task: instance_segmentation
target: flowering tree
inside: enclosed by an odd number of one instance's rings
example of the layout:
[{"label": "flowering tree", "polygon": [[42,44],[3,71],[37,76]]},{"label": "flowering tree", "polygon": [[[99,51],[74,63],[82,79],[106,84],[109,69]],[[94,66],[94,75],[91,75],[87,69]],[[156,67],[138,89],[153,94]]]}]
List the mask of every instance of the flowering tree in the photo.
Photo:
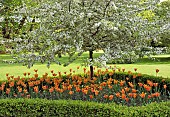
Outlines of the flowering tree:
[{"label": "flowering tree", "polygon": [[170,47],[170,0],[162,0],[155,11],[156,15],[159,17],[159,21],[162,22],[162,23],[164,25],[160,26],[160,40],[161,38],[160,42],[162,42],[164,46],[166,46]]},{"label": "flowering tree", "polygon": [[35,7],[30,9],[26,9],[29,15],[33,13],[39,21],[39,24],[36,29],[31,31],[24,35],[22,35],[24,38],[17,41],[19,44],[16,43],[15,49],[13,51],[13,55],[15,55],[16,59],[25,63],[29,67],[33,66],[35,61],[41,61],[43,64],[46,60],[49,66],[51,62],[61,63],[57,59],[56,54],[68,54],[70,58],[69,62],[63,65],[67,65],[72,62],[85,51],[89,51],[89,64],[92,78],[93,74],[93,51],[100,49],[104,51],[104,54],[96,60],[101,61],[99,60],[106,61],[115,58],[122,58],[122,54],[126,55],[135,54],[139,54],[142,49],[148,46],[149,41],[157,35],[153,35],[153,23],[146,19],[144,19],[139,15],[142,11],[147,10],[154,10],[159,2],[158,0],[141,0],[139,3],[139,0],[74,0],[57,0],[43,1],[43,0]]},{"label": "flowering tree", "polygon": [[15,45],[14,45],[13,41],[18,39],[19,36],[33,30],[33,28],[35,25],[35,18],[32,14],[27,12],[29,8],[34,7],[36,4],[37,6],[37,1],[25,0],[22,1],[18,0],[2,0],[4,1],[0,1],[0,44],[5,47],[11,49],[12,47],[13,49]]}]

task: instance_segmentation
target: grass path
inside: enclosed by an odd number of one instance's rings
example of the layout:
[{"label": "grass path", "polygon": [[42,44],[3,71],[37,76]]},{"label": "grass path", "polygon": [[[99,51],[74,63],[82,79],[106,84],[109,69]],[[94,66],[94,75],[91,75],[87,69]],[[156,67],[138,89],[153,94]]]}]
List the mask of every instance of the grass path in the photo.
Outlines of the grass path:
[{"label": "grass path", "polygon": [[[73,63],[66,67],[61,66],[54,64],[53,63],[49,69],[48,69],[45,64],[39,64],[33,65],[35,66],[30,69],[26,69],[28,68],[24,66],[21,65],[23,64],[8,64],[2,63],[2,60],[6,59],[10,59],[12,58],[8,55],[0,55],[0,80],[2,80],[6,78],[5,74],[8,73],[11,75],[18,76],[23,76],[23,73],[26,72],[31,72],[32,74],[34,73],[34,69],[38,69],[39,76],[40,75],[41,75],[45,73],[45,72],[50,73],[51,70],[53,70],[57,73],[58,71],[65,72],[63,71],[69,72],[69,69],[72,69],[76,71],[76,73],[78,73],[82,72],[83,66],[81,66],[81,64],[85,58],[88,58],[88,53],[84,53],[82,57],[81,57]],[[155,70],[155,69],[159,69],[160,71],[158,74],[158,76],[162,76],[166,78],[170,78],[170,55],[163,55],[159,56],[156,56],[157,60],[155,61],[150,60],[146,58],[143,59],[134,64],[116,64],[117,67],[122,68],[120,69],[125,68],[127,72],[128,70],[133,71],[134,68],[138,68],[138,72],[145,74],[154,75],[156,75]],[[60,59],[62,62],[67,61],[68,57],[67,56]],[[100,55],[102,53],[98,52],[97,52],[93,55],[96,57]],[[81,68],[78,70],[76,69],[78,65]],[[110,66],[114,66],[115,64],[113,64]]]}]

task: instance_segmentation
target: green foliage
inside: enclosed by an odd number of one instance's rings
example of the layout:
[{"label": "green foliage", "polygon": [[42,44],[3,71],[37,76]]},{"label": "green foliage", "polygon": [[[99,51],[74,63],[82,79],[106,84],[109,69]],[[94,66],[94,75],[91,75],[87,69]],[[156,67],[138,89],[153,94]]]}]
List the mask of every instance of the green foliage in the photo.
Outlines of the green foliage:
[{"label": "green foliage", "polygon": [[68,117],[66,116],[73,117],[78,117],[82,116],[87,117],[119,117],[117,116],[125,117],[129,116],[130,117],[135,117],[144,116],[149,117],[147,116],[161,117],[159,116],[167,117],[170,113],[170,101],[166,102],[156,103],[152,103],[146,106],[138,107],[132,107],[120,106],[113,103],[109,104],[104,104],[100,103],[88,102],[67,100],[55,100],[35,99],[4,99],[0,100],[0,116],[13,116],[18,117],[16,116],[31,117],[29,116],[36,117],[45,117],[49,116]]},{"label": "green foliage", "polygon": [[[137,76],[137,80],[138,79],[142,82],[144,83],[145,82],[148,80],[154,81],[155,82],[162,83],[162,80],[165,80],[165,83],[170,83],[170,79],[161,77],[153,76],[145,74],[140,75],[142,76]],[[130,74],[126,72],[115,72],[114,76],[116,79],[116,77],[123,80],[125,77],[129,77],[129,78],[133,79],[132,76],[133,78],[133,74]]]},{"label": "green foliage", "polygon": [[144,10],[146,11],[142,11],[137,15],[139,16],[143,18],[144,19],[148,19],[146,20],[152,21],[154,19],[155,13],[151,10]]}]

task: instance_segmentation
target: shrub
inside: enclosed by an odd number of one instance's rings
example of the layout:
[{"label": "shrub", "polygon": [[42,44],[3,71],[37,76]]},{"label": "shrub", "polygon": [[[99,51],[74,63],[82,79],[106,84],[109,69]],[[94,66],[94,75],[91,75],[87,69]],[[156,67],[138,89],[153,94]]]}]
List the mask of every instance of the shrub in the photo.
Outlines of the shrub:
[{"label": "shrub", "polygon": [[146,106],[138,107],[130,107],[118,105],[114,104],[115,103],[105,104],[93,102],[76,101],[70,100],[56,100],[36,99],[1,99],[0,104],[0,116],[5,116],[5,117],[9,116],[13,116],[18,117],[18,116],[27,117],[33,116],[34,117],[47,117],[51,116],[66,117],[78,117],[82,116],[87,117],[119,117],[117,116],[126,117],[134,117],[145,116],[164,117],[168,117],[169,114],[170,116],[170,101],[158,103],[152,103]]}]

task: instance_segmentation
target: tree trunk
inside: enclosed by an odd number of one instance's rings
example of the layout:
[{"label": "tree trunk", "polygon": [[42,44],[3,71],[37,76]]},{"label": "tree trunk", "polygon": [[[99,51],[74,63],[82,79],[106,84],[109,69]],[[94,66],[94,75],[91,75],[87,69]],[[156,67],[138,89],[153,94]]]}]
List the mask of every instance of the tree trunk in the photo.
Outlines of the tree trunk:
[{"label": "tree trunk", "polygon": [[62,57],[61,53],[58,53],[58,57],[61,58]]},{"label": "tree trunk", "polygon": [[[91,63],[93,60],[93,51],[91,50],[89,50],[89,57]],[[94,73],[93,72],[93,65],[90,65],[90,78],[92,79]]]}]

